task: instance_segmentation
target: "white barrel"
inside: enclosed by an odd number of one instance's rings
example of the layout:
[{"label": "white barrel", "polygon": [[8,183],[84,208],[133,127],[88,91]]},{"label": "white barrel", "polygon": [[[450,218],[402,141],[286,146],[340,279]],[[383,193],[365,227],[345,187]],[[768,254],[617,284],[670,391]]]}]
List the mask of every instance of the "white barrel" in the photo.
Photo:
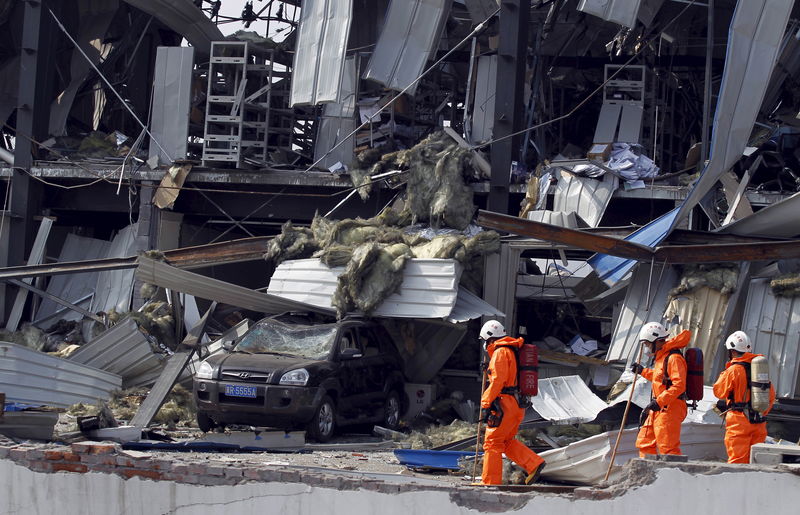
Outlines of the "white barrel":
[{"label": "white barrel", "polygon": [[768,360],[762,356],[758,356],[753,359],[751,363],[751,405],[753,409],[763,415],[765,411],[769,408],[770,392],[769,365]]}]

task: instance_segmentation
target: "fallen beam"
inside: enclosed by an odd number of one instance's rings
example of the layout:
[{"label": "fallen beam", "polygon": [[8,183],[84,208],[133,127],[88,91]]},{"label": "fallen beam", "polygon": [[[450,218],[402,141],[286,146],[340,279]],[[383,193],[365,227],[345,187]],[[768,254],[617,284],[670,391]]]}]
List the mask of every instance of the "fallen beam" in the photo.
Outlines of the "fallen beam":
[{"label": "fallen beam", "polygon": [[69,309],[73,310],[102,324],[104,324],[103,319],[92,313],[78,306],[53,295],[49,293],[17,279],[9,279],[6,281],[11,284],[15,285],[24,290],[29,291],[41,297],[46,298]]},{"label": "fallen beam", "polygon": [[552,225],[488,211],[480,210],[477,221],[478,225],[492,229],[530,237],[551,242],[560,243],[600,253],[631,259],[650,261],[653,256],[653,248],[620,239]]},{"label": "fallen beam", "polygon": [[676,246],[668,246],[658,247],[655,252],[655,261],[660,262],[667,262],[672,264],[757,261],[767,261],[800,258],[800,241],[780,241],[776,242],[748,243]]}]

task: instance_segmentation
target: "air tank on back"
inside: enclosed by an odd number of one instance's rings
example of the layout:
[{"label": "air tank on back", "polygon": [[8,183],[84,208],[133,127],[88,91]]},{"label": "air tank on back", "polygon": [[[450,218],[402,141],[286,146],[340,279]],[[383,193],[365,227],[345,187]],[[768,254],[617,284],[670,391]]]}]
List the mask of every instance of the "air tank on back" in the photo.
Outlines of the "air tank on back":
[{"label": "air tank on back", "polygon": [[769,408],[770,394],[769,363],[767,359],[762,356],[758,356],[753,359],[751,363],[751,405],[753,409],[763,415],[765,411]]}]

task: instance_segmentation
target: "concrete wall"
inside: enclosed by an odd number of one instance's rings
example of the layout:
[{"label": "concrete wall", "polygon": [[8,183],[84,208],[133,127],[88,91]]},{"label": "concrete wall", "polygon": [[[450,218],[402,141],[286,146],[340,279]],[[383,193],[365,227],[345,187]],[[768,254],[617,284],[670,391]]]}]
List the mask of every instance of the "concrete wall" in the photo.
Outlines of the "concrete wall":
[{"label": "concrete wall", "polygon": [[[48,460],[61,450],[48,450],[40,457],[37,449],[13,448],[7,459],[0,459],[0,484],[4,486],[0,501],[0,513],[9,514],[190,514],[234,513],[238,515],[274,513],[319,515],[328,513],[401,515],[435,513],[439,515],[498,512],[508,511],[520,514],[595,514],[634,515],[666,513],[672,515],[762,513],[796,513],[800,502],[800,469],[783,466],[772,468],[703,463],[676,464],[634,460],[628,464],[626,480],[607,489],[581,488],[570,494],[512,493],[476,488],[435,487],[409,484],[410,478],[399,477],[395,480],[351,482],[342,477],[327,482],[311,469],[307,473],[295,471],[289,481],[270,481],[248,480],[239,473],[231,474],[208,469],[208,478],[228,478],[228,484],[191,484],[180,480],[150,479],[146,476],[93,471],[77,466],[42,472],[30,469],[40,467],[36,458]],[[92,466],[112,456],[97,447],[74,447],[75,455]],[[160,460],[160,467],[167,468],[168,460]],[[202,480],[203,476],[195,476],[192,481]]]}]

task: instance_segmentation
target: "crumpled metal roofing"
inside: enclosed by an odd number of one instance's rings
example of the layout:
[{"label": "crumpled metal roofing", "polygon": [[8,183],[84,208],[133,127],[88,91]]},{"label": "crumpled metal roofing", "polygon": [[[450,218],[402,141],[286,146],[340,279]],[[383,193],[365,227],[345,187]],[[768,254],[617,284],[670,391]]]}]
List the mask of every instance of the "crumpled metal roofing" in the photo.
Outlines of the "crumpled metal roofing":
[{"label": "crumpled metal roofing", "polygon": [[[134,283],[134,271],[129,269],[99,272],[95,292],[90,311],[95,312],[107,312],[114,310],[119,313],[129,311]],[[138,250],[136,238],[138,222],[126,227],[118,233],[112,241],[106,257],[111,258],[118,258],[136,255]]]},{"label": "crumpled metal roofing", "polygon": [[726,234],[733,234],[741,236],[755,236],[781,238],[790,238],[800,235],[800,225],[793,223],[785,223],[789,220],[797,220],[800,216],[800,193],[796,193],[791,196],[768,206],[753,214],[732,223],[719,229],[718,232]]},{"label": "crumpled metal roofing", "polygon": [[352,0],[304,0],[301,9],[293,66],[291,86],[290,106],[313,105],[325,102],[336,102],[340,100],[340,91],[344,69],[345,56],[352,18]]},{"label": "crumpled metal roofing", "polygon": [[575,213],[591,227],[598,227],[613,194],[618,187],[619,179],[608,172],[600,179],[580,177],[559,169],[558,174],[559,178],[554,195],[554,211],[568,213]]},{"label": "crumpled metal roofing", "polygon": [[143,257],[139,257],[136,272],[136,277],[145,282],[198,297],[268,314],[275,314],[293,310],[302,311],[314,311],[330,314],[334,313],[331,308],[322,308],[307,304],[303,304],[222,281],[177,268],[168,264]]},{"label": "crumpled metal roofing", "polygon": [[126,318],[110,328],[91,341],[83,345],[68,358],[69,360],[120,375],[123,380],[123,388],[129,388],[139,386],[148,386],[154,383],[163,368],[166,356],[160,356],[153,352],[151,345],[134,320],[130,318]]},{"label": "crumpled metal roofing", "polygon": [[6,402],[16,402],[34,405],[45,405],[65,408],[80,402],[92,404],[109,399],[113,391],[121,388],[122,378],[118,375],[33,350],[23,346],[7,342],[0,342],[0,391],[6,393]]},{"label": "crumpled metal roofing", "polygon": [[599,412],[609,406],[590,390],[584,381],[577,374],[568,376],[540,379],[538,385],[538,395],[531,398],[533,409],[544,418],[559,424],[574,424],[588,422],[594,420]]},{"label": "crumpled metal roofing", "polygon": [[123,0],[127,3],[153,16],[176,32],[184,36],[190,44],[206,55],[210,54],[211,42],[225,39],[215,24],[196,6],[192,0]]},{"label": "crumpled metal roofing", "polygon": [[[411,259],[406,262],[403,282],[398,293],[389,296],[372,314],[386,317],[443,319],[454,322],[500,313],[497,309],[470,293],[458,287],[462,268],[458,261],[447,259]],[[330,309],[331,301],[338,284],[338,278],[344,271],[344,267],[328,267],[317,259],[288,260],[280,264],[273,274],[267,291],[272,295],[325,309]],[[457,299],[461,299],[461,304],[457,305]]]},{"label": "crumpled metal roofing", "polygon": [[[382,31],[363,77],[381,83],[388,88],[400,91],[409,86],[423,71],[426,63],[435,53],[452,4],[451,0],[393,0],[389,7]],[[416,89],[416,84],[406,92],[413,96]]]}]

